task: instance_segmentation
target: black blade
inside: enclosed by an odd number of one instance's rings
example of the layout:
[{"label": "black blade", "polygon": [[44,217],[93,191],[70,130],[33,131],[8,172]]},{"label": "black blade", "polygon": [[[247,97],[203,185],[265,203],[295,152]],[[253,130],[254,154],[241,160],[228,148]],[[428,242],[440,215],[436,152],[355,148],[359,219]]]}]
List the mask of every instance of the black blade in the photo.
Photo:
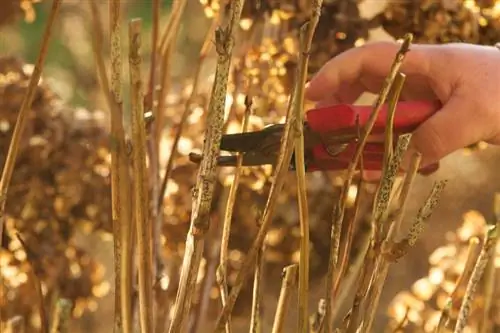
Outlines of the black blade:
[{"label": "black blade", "polygon": [[[253,153],[247,153],[243,155],[242,166],[251,166],[270,165],[276,162],[276,156],[267,156],[251,152]],[[217,165],[224,167],[233,167],[237,165],[237,158],[236,154],[231,156],[219,156],[217,159]],[[197,164],[201,163],[202,155],[194,153],[190,153],[189,156],[190,161]]]},{"label": "black blade", "polygon": [[276,143],[279,144],[284,126],[283,124],[278,124],[276,125],[272,125],[260,131],[234,134],[223,135],[221,140],[220,149],[225,151],[242,152],[258,151],[263,149]]}]

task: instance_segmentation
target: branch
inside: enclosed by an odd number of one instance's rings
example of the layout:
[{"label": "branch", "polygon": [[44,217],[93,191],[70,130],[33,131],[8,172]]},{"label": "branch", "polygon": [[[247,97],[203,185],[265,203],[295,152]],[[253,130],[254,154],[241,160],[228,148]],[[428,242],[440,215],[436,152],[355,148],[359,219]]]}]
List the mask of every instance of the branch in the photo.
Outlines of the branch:
[{"label": "branch", "polygon": [[[233,210],[240,179],[243,159],[243,155],[239,154],[237,157],[237,162],[233,181],[230,188],[224,216],[223,227],[221,241],[221,246],[219,266],[217,270],[217,284],[218,282],[221,298],[222,306],[226,305],[228,295],[227,276],[228,250]],[[245,133],[248,128],[249,117],[251,113],[251,107],[252,103],[251,99],[247,97],[245,101],[246,107],[241,132]],[[226,333],[231,333],[231,329],[230,320],[226,325]]]},{"label": "branch", "polygon": [[443,333],[446,327],[447,323],[450,318],[450,313],[455,302],[455,301],[459,296],[459,290],[463,289],[464,285],[469,279],[473,271],[476,260],[479,254],[479,246],[480,242],[478,237],[473,237],[469,240],[469,244],[467,252],[467,258],[462,272],[458,278],[454,289],[448,298],[444,306],[437,326],[436,325],[435,333]]},{"label": "branch", "polygon": [[463,298],[454,332],[455,333],[462,333],[466,327],[471,305],[474,298],[476,289],[478,284],[481,279],[487,263],[489,259],[495,252],[491,250],[496,244],[497,235],[498,231],[496,226],[490,226],[487,231],[481,252],[477,260],[471,276],[468,282],[465,294]]},{"label": "branch", "polygon": [[212,42],[210,38],[215,30],[217,20],[214,19],[210,28],[207,34],[199,55],[199,60],[196,67],[194,77],[193,84],[190,95],[185,103],[183,112],[181,116],[181,119],[177,126],[177,131],[173,141],[168,160],[166,166],[159,193],[158,203],[158,207],[161,207],[165,196],[169,179],[170,179],[174,164],[174,160],[177,155],[177,148],[186,122],[190,113],[192,104],[196,96],[200,79],[200,74],[205,60],[212,47]]},{"label": "branch", "polygon": [[[96,40],[95,51],[103,89],[110,89],[104,93],[109,95],[110,108],[111,134],[110,142],[111,158],[112,215],[114,242],[115,289],[119,292],[115,292],[115,322],[114,327],[115,333],[132,333],[132,327],[132,255],[133,251],[132,238],[133,231],[131,217],[132,213],[131,204],[131,184],[129,164],[122,111],[122,61],[121,38],[121,5],[120,0],[109,2],[111,45],[111,85],[107,83],[107,78],[102,57],[102,41]],[[98,13],[94,15],[97,39],[102,31],[97,32],[98,24]],[[92,0],[91,4],[96,5]]]},{"label": "branch", "polygon": [[[350,187],[359,161],[367,141],[369,135],[372,130],[374,125],[392,87],[395,79],[399,72],[406,54],[409,50],[410,45],[413,38],[411,34],[406,34],[399,50],[396,55],[388,75],[386,78],[380,94],[375,104],[374,109],[369,118],[364,128],[362,128],[359,143],[356,147],[355,153],[347,171],[347,174],[341,192],[340,200],[335,204],[334,213],[334,220],[331,227],[337,229],[332,231],[331,235],[335,235],[341,232],[342,222],[344,218],[345,210],[348,198],[348,190]],[[325,298],[327,302],[327,311],[325,319],[324,332],[331,332],[331,321],[332,315],[331,311],[332,307],[331,291],[327,289]],[[335,269],[338,261],[338,245],[334,243],[331,247],[330,260],[331,272]],[[357,318],[358,312],[353,310],[353,317],[350,322],[350,330],[355,329],[351,325]],[[368,287],[368,282],[361,283],[360,287]],[[366,293],[363,290],[356,294],[360,297]],[[369,266],[365,266],[362,272],[369,272]],[[367,259],[374,255],[369,251],[367,254]],[[338,241],[337,237],[330,240],[334,242]],[[371,231],[376,235],[376,230]],[[334,274],[329,272],[329,276]]]},{"label": "branch", "polygon": [[309,324],[308,320],[309,316],[308,302],[309,290],[309,256],[310,252],[309,245],[309,215],[307,203],[307,190],[305,172],[305,153],[303,127],[304,121],[304,87],[306,82],[309,59],[312,41],[321,13],[322,0],[313,2],[312,14],[309,22],[304,25],[300,31],[299,35],[300,43],[300,50],[298,74],[297,82],[292,99],[294,102],[292,106],[295,119],[296,134],[295,139],[295,158],[299,211],[300,233],[299,284],[299,301],[298,328],[299,332],[306,333],[309,331]]},{"label": "branch", "polygon": [[209,227],[209,221],[212,198],[216,180],[216,174],[217,158],[220,152],[220,144],[224,119],[224,111],[229,71],[231,62],[235,31],[239,22],[244,0],[236,0],[231,2],[229,23],[223,28],[219,28],[216,32],[216,48],[218,56],[215,80],[210,100],[207,118],[207,126],[203,148],[203,157],[200,167],[194,196],[190,230],[187,236],[185,253],[181,273],[180,283],[177,295],[173,319],[169,331],[171,333],[182,331],[191,306],[191,301],[202,255],[205,235]]},{"label": "branch", "polygon": [[68,299],[58,299],[56,303],[55,311],[53,321],[51,325],[51,333],[70,333],[69,327],[69,323],[71,315],[72,306],[72,302]]},{"label": "branch", "polygon": [[289,303],[290,299],[290,295],[294,288],[297,282],[297,270],[298,266],[296,264],[285,267],[283,271],[283,277],[281,289],[276,312],[272,329],[272,333],[282,333],[285,320],[286,313],[288,312]]},{"label": "branch", "polygon": [[134,209],[136,224],[138,256],[139,302],[139,315],[141,330],[144,333],[153,333],[153,321],[152,274],[153,270],[152,257],[152,224],[148,214],[148,198],[146,158],[146,140],[144,116],[143,91],[142,75],[141,71],[142,59],[140,54],[141,46],[141,19],[135,19],[130,21],[129,26],[129,59],[131,92],[132,136],[133,169],[134,181]]},{"label": "branch", "polygon": [[[495,288],[495,278],[497,270],[495,266],[495,262],[496,254],[491,252],[486,268],[485,277],[483,282],[484,288],[484,303],[482,317],[479,324],[479,333],[486,333],[490,331],[491,321],[491,311],[492,307]],[[500,230],[500,220],[497,214],[500,208],[500,196],[498,193],[495,195],[493,208],[495,213],[497,230]],[[495,241],[496,243],[490,251],[495,251],[500,241],[500,233],[498,233]]]},{"label": "branch", "polygon": [[250,323],[250,333],[259,333],[262,331],[261,316],[261,307],[260,307],[262,296],[261,294],[262,290],[262,283],[264,262],[264,258],[265,244],[258,254],[255,267],[254,280],[252,298],[252,303]]},{"label": "branch", "polygon": [[[303,101],[303,93],[300,92],[305,84],[307,72],[307,54],[302,54],[298,71],[298,77],[295,89],[291,99],[287,113],[287,118],[281,141],[280,149],[276,166],[273,177],[274,181],[271,186],[270,192],[263,212],[259,230],[250,250],[248,253],[238,274],[234,285],[229,296],[227,304],[223,308],[218,318],[215,331],[218,332],[222,330],[229,317],[241,289],[244,283],[250,274],[251,270],[255,263],[258,252],[262,246],[269,227],[272,221],[272,214],[274,210],[278,196],[283,186],[288,171],[291,158],[294,148],[294,140],[297,134],[296,132],[302,125],[296,127],[294,112],[294,105],[300,105],[301,95]],[[308,26],[307,43],[305,49],[309,49],[310,38],[314,32],[315,24],[313,15],[313,22]],[[316,0],[314,3],[314,15],[319,15],[318,12],[321,6],[322,1]],[[307,315],[305,317],[305,327],[308,328]],[[302,297],[302,304],[305,302]]]}]

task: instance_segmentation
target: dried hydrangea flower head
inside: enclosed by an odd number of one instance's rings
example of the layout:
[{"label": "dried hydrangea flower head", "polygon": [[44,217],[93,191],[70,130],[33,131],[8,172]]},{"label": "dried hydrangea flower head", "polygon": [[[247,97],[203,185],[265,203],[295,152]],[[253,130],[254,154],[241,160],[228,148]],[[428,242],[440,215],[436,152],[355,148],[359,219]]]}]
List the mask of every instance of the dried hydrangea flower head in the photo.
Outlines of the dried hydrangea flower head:
[{"label": "dried hydrangea flower head", "polygon": [[[27,255],[16,235],[20,235],[32,256],[30,260],[47,294],[58,292],[74,302],[73,315],[80,315],[87,309],[95,309],[97,304],[94,299],[107,293],[109,286],[103,279],[104,268],[76,244],[75,237],[95,231],[101,232],[105,237],[110,229],[109,173],[106,130],[102,125],[102,114],[80,109],[72,109],[63,105],[42,80],[38,88],[25,130],[7,200],[6,229],[0,250],[0,265],[8,295],[0,301],[10,303],[6,315],[10,317],[24,313],[31,313],[34,291],[27,283]],[[19,109],[22,102],[31,73],[32,67],[15,58],[0,58],[0,159],[3,164]]]},{"label": "dried hydrangea flower head", "polygon": [[392,36],[400,39],[405,33],[410,32],[414,34],[414,38],[417,43],[437,43],[464,42],[488,45],[492,45],[500,39],[500,2],[492,0],[483,1],[465,0],[424,0],[394,1],[390,0],[384,12],[377,16],[375,20]]},{"label": "dried hydrangea flower head", "polygon": [[14,22],[20,18],[24,18],[25,21],[30,22],[34,21],[35,17],[35,11],[32,4],[41,2],[43,0],[9,0],[7,1],[2,1],[2,9],[0,12],[0,26],[6,25]]},{"label": "dried hydrangea flower head", "polygon": [[[447,244],[438,248],[430,255],[429,260],[430,267],[428,275],[418,280],[412,285],[411,290],[401,292],[394,298],[389,307],[389,315],[392,321],[391,325],[395,327],[404,321],[401,329],[405,332],[426,333],[435,331],[440,319],[442,311],[448,304],[450,295],[453,295],[449,310],[449,319],[445,327],[447,332],[453,331],[467,284],[463,279],[457,286],[457,281],[464,271],[469,253],[469,248],[475,248],[473,255],[473,265],[478,254],[478,249],[488,225],[482,215],[476,211],[470,211],[465,214],[461,227],[447,235]],[[467,332],[476,332],[481,321],[484,301],[484,286],[479,284],[472,305],[468,321]],[[500,308],[498,289],[493,294],[491,313],[496,314]],[[498,271],[498,258],[500,258],[500,247],[497,247],[494,265]],[[500,325],[500,318],[497,314],[492,316],[495,325]],[[470,266],[465,274],[470,275]],[[476,247],[468,246],[472,242]],[[498,275],[495,280],[498,286]]]}]

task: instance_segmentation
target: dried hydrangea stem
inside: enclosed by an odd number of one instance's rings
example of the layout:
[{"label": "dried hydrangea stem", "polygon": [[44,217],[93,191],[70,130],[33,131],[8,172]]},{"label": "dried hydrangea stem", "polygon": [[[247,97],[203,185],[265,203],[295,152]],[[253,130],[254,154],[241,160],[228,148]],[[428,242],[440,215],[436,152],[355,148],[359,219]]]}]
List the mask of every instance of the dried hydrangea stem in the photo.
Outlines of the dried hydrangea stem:
[{"label": "dried hydrangea stem", "polygon": [[71,300],[62,298],[57,300],[53,319],[50,332],[53,333],[70,333],[69,327],[70,321],[71,316],[72,304]]},{"label": "dried hydrangea stem", "polygon": [[467,252],[467,257],[465,262],[463,271],[458,278],[454,289],[448,298],[442,310],[439,321],[435,329],[435,333],[444,333],[446,328],[447,323],[450,318],[450,314],[453,305],[455,301],[459,295],[458,292],[469,279],[471,275],[474,268],[474,265],[479,254],[480,248],[480,241],[478,237],[473,237],[469,240],[469,244]]},{"label": "dried hydrangea stem", "polygon": [[153,271],[152,254],[152,223],[149,217],[147,169],[146,164],[146,140],[144,114],[144,97],[141,68],[142,63],[141,50],[141,37],[142,19],[135,19],[130,21],[129,26],[129,67],[131,91],[132,137],[132,145],[134,188],[134,199],[133,204],[136,223],[138,258],[138,275],[139,315],[141,332],[146,333],[153,333],[153,320],[152,275]]},{"label": "dried hydrangea stem", "polygon": [[487,231],[481,252],[477,260],[467,286],[458,315],[457,322],[453,333],[462,333],[466,327],[471,305],[474,298],[476,289],[483,275],[488,259],[496,252],[491,250],[496,244],[498,230],[496,226],[490,226]]},{"label": "dried hydrangea stem", "polygon": [[172,42],[174,38],[175,32],[176,34],[174,27],[179,25],[183,13],[187,3],[187,0],[172,0],[172,12],[167,23],[160,39],[159,50],[164,52],[169,46]]},{"label": "dried hydrangea stem", "polygon": [[[292,113],[294,104],[298,95],[294,93],[289,104],[284,131],[281,141],[280,149],[276,166],[273,177],[274,178],[264,210],[261,221],[259,230],[255,239],[236,278],[235,283],[229,295],[227,304],[223,308],[217,320],[215,332],[221,332],[228,319],[244,283],[250,274],[252,267],[254,266],[257,254],[263,243],[268,230],[272,221],[272,214],[276,205],[278,196],[284,184],[285,178],[289,169],[289,165],[294,148],[294,141],[296,134],[297,127]],[[315,1],[313,8],[321,8],[322,1]],[[303,81],[297,80],[298,84]],[[306,325],[308,319],[306,315]],[[305,84],[305,77],[303,84]]]},{"label": "dried hydrangea stem", "polygon": [[356,255],[350,264],[349,267],[341,284],[342,288],[339,288],[339,292],[336,295],[335,301],[332,309],[333,317],[333,321],[338,320],[339,318],[340,310],[352,294],[355,293],[356,284],[359,280],[359,276],[362,275],[362,271],[364,267],[364,262],[366,254],[370,247],[370,231],[363,233],[358,240],[360,244],[357,249],[357,253]]},{"label": "dried hydrangea stem", "polygon": [[[378,305],[380,297],[388,272],[391,261],[386,257],[380,256],[377,258],[378,262],[377,269],[374,273],[374,285],[370,288],[371,292],[367,300],[366,313],[366,319],[364,320],[362,332],[370,332]],[[394,241],[395,231],[399,227],[395,225],[401,223],[402,218],[398,217],[403,215],[409,195],[409,191],[417,173],[420,162],[420,155],[416,154],[411,157],[410,165],[401,194],[399,205],[400,207],[398,214],[400,214],[394,220],[385,239],[385,243]],[[394,164],[393,160],[400,160],[403,154],[406,150],[407,144],[406,140],[401,140],[398,144],[396,151],[389,164],[388,170],[390,170],[390,166]]]},{"label": "dried hydrangea stem", "polygon": [[414,246],[419,237],[423,231],[427,222],[438,203],[441,195],[447,183],[447,180],[441,180],[443,181],[436,182],[433,187],[429,196],[422,207],[420,209],[414,222],[410,228],[408,235],[404,240],[406,242],[411,246]]},{"label": "dried hydrangea stem", "polygon": [[308,333],[309,329],[309,308],[308,304],[309,290],[309,260],[310,250],[309,245],[310,241],[309,236],[309,215],[307,199],[307,189],[305,173],[305,153],[303,127],[304,121],[304,98],[308,67],[312,41],[321,13],[322,0],[313,2],[310,21],[301,28],[299,33],[300,47],[298,74],[294,95],[292,98],[294,102],[292,107],[294,116],[296,130],[295,143],[295,158],[299,211],[300,233],[299,283],[299,295],[298,332]]},{"label": "dried hydrangea stem", "polygon": [[[396,55],[388,75],[385,80],[382,88],[374,107],[373,111],[364,128],[361,129],[361,135],[352,160],[349,166],[345,180],[341,192],[341,197],[335,205],[333,219],[332,228],[334,228],[331,233],[332,237],[332,242],[330,254],[330,262],[327,277],[327,285],[333,286],[334,276],[338,260],[338,254],[342,222],[344,218],[345,210],[348,197],[348,190],[351,186],[356,169],[369,135],[372,130],[379,113],[387,98],[404,60],[406,54],[409,50],[410,45],[413,38],[411,34],[406,34],[402,44]],[[325,318],[324,332],[331,332],[332,318],[332,299],[331,290],[326,290],[326,294],[325,299],[327,303],[327,312]]]},{"label": "dried hydrangea stem", "polygon": [[320,299],[318,302],[318,307],[315,313],[311,316],[310,321],[310,323],[309,332],[314,333],[319,333],[321,328],[322,328],[323,323],[325,314],[326,314],[326,303],[324,299]]},{"label": "dried hydrangea stem", "polygon": [[[237,157],[237,161],[234,173],[234,177],[229,190],[228,198],[225,209],[222,231],[219,265],[217,269],[217,284],[218,284],[221,297],[222,306],[226,305],[228,296],[227,275],[228,251],[232,217],[238,188],[240,180],[243,159],[243,155],[239,154]],[[246,107],[241,132],[243,133],[247,132],[252,103],[251,99],[247,97],[245,101]],[[226,333],[232,333],[230,318],[226,324]]]},{"label": "dried hydrangea stem", "polygon": [[[356,195],[352,209],[353,213],[352,214],[347,222],[347,229],[345,232],[345,241],[344,248],[341,252],[342,256],[340,259],[340,266],[335,282],[333,289],[333,299],[336,299],[336,295],[338,294],[341,282],[346,273],[347,269],[350,264],[350,260],[351,250],[355,232],[355,227],[360,207],[361,190],[363,185],[363,177],[359,177],[359,179],[356,185],[357,190]],[[360,169],[363,170],[362,163],[360,163]],[[330,237],[336,237],[334,235]]]},{"label": "dried hydrangea stem", "polygon": [[384,226],[386,223],[386,219],[393,189],[397,174],[400,170],[400,165],[403,157],[403,153],[407,150],[411,136],[407,135],[401,136],[398,141],[398,158],[393,158],[394,153],[393,150],[393,122],[397,104],[406,78],[404,74],[398,72],[395,77],[391,90],[388,97],[388,110],[385,134],[384,153],[384,159],[382,171],[382,178],[379,184],[375,197],[374,211],[372,217],[372,224],[375,240],[375,242],[380,242],[383,238]]},{"label": "dried hydrangea stem", "polygon": [[282,333],[284,329],[285,318],[288,311],[289,303],[291,294],[295,288],[297,281],[297,273],[298,265],[296,264],[285,267],[283,271],[283,277],[280,294],[279,298],[276,312],[273,324],[272,333]]},{"label": "dried hydrangea stem", "polygon": [[152,17],[151,48],[150,67],[149,72],[149,76],[148,91],[147,95],[150,95],[151,99],[150,103],[149,108],[153,107],[155,98],[155,82],[156,64],[157,56],[159,52],[158,45],[159,30],[160,12],[160,0],[152,0],[152,5],[151,9]]},{"label": "dried hydrangea stem", "polygon": [[172,5],[172,11],[167,24],[168,29],[164,30],[167,34],[166,39],[162,39],[159,49],[160,54],[163,54],[164,59],[161,71],[162,82],[158,99],[158,106],[155,111],[155,120],[153,124],[154,128],[153,132],[155,136],[157,147],[158,147],[161,138],[161,134],[165,125],[165,115],[164,111],[166,96],[170,87],[170,64],[180,28],[180,20],[186,6],[187,0],[176,0]]},{"label": "dried hydrangea stem", "polygon": [[252,302],[250,324],[249,333],[258,333],[262,332],[262,327],[261,318],[262,314],[261,311],[262,289],[264,261],[264,258],[265,244],[258,253],[255,268],[253,285]]},{"label": "dried hydrangea stem", "polygon": [[[131,194],[130,163],[125,138],[124,121],[122,113],[122,61],[121,38],[121,4],[120,0],[109,1],[110,39],[111,77],[109,86],[110,90],[105,93],[110,95],[111,131],[111,180],[112,202],[112,214],[114,241],[115,279],[115,304],[115,318],[114,329],[115,333],[132,332],[132,248]],[[107,82],[107,77],[100,66],[98,66],[101,76],[101,82]],[[97,55],[102,58],[102,50]],[[103,83],[103,88],[107,86]]]},{"label": "dried hydrangea stem", "polygon": [[[3,233],[6,216],[5,217],[6,202],[8,195],[9,186],[15,166],[20,142],[23,134],[27,116],[31,109],[31,107],[42,73],[55,20],[59,12],[62,0],[53,0],[51,9],[47,21],[42,39],[39,53],[25,94],[20,108],[7,153],[0,180],[0,240],[3,239]],[[3,284],[1,280],[0,284]]]},{"label": "dried hydrangea stem", "polygon": [[174,164],[175,157],[177,156],[177,148],[184,129],[185,124],[190,114],[191,107],[198,91],[198,86],[200,82],[200,73],[208,54],[212,47],[212,41],[211,39],[215,30],[217,21],[214,19],[209,30],[208,31],[204,41],[194,73],[193,85],[189,96],[185,103],[183,112],[181,116],[181,119],[177,125],[177,131],[175,135],[165,169],[159,193],[158,204],[159,209],[162,205],[167,189],[168,179],[170,179]]},{"label": "dried hydrangea stem", "polygon": [[216,30],[216,48],[218,55],[216,76],[210,100],[207,118],[207,126],[203,148],[203,154],[194,195],[190,229],[187,236],[185,253],[181,273],[180,283],[177,295],[173,319],[169,331],[171,333],[182,332],[191,307],[191,301],[202,255],[205,235],[209,227],[210,212],[216,179],[217,156],[219,156],[227,88],[228,79],[234,41],[234,33],[239,23],[244,0],[236,0],[231,2],[229,16],[229,21],[225,27]]},{"label": "dried hydrangea stem", "polygon": [[[479,333],[486,333],[490,331],[491,323],[491,313],[492,307],[495,288],[495,278],[497,270],[495,266],[495,258],[496,256],[494,252],[500,241],[500,233],[497,232],[495,243],[496,243],[489,251],[494,251],[490,255],[486,268],[485,277],[483,281],[484,289],[484,304],[482,313],[482,317],[479,324]],[[500,219],[498,219],[498,212],[500,208],[500,196],[497,192],[494,199],[494,211],[497,220],[496,225],[498,231],[500,228]]]}]

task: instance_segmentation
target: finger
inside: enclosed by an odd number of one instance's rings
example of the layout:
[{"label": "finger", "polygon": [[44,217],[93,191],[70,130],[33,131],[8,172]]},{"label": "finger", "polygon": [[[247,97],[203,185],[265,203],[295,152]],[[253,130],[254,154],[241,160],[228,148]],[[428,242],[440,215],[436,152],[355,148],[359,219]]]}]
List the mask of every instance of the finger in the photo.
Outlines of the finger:
[{"label": "finger", "polygon": [[421,166],[425,167],[438,161],[449,154],[466,146],[479,141],[487,135],[485,125],[485,119],[475,116],[474,107],[468,100],[455,94],[436,114],[421,125],[417,129],[413,134],[410,146],[405,156],[403,167],[406,167],[410,156],[416,151],[422,153],[422,159]]},{"label": "finger", "polygon": [[[378,76],[385,77],[389,72],[396,54],[400,48],[400,44],[395,42],[378,42],[367,44],[361,47],[351,49],[330,60],[313,78],[310,82],[306,90],[306,97],[311,100],[316,101],[322,100],[328,96],[336,93],[342,84],[350,85],[361,81],[362,76]],[[407,54],[402,66],[401,71],[408,75],[419,74],[424,75],[428,73],[429,63],[422,51],[424,46],[413,45]]]},{"label": "finger", "polygon": [[330,95],[316,103],[316,107],[321,107],[330,106],[338,104],[353,104],[361,95],[363,93],[367,90],[362,83],[355,83],[351,85],[342,85],[337,93]]}]

